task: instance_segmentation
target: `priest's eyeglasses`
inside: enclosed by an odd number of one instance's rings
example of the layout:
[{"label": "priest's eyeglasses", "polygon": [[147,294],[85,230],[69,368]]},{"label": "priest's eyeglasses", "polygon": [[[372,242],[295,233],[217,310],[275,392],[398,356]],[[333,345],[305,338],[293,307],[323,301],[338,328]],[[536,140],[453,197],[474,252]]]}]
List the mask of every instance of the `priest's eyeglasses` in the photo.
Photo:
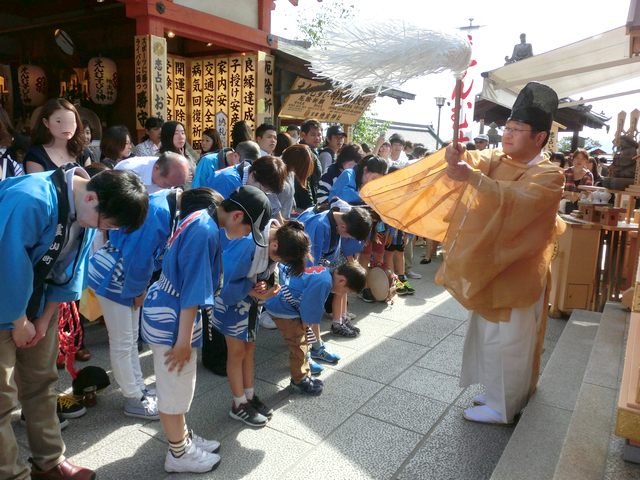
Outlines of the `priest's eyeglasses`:
[{"label": "priest's eyeglasses", "polygon": [[504,127],[503,131],[506,135],[507,134],[526,132],[531,132],[534,130],[530,129],[521,129],[509,127]]}]

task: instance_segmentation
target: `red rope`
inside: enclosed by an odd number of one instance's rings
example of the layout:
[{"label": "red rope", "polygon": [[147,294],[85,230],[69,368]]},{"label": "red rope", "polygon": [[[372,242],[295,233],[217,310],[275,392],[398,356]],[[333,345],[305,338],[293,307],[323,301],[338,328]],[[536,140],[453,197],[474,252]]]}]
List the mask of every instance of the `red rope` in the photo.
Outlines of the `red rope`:
[{"label": "red rope", "polygon": [[58,362],[65,361],[66,369],[74,380],[79,371],[74,368],[75,355],[82,345],[83,333],[80,323],[80,317],[75,302],[68,302],[59,304],[58,327],[59,349]]}]

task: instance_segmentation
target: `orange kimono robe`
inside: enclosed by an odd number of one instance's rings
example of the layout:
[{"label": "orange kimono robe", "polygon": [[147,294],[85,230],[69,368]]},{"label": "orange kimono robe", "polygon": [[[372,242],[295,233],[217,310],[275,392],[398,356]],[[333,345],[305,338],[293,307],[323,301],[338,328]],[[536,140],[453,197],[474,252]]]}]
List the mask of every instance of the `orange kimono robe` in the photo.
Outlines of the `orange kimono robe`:
[{"label": "orange kimono robe", "polygon": [[491,321],[508,321],[512,308],[528,307],[539,299],[546,283],[555,237],[565,226],[556,214],[563,190],[564,178],[558,168],[546,159],[533,166],[513,161],[499,150],[467,151],[465,159],[474,169],[467,183],[451,180],[445,173],[447,165],[443,149],[408,167],[368,183],[361,189],[360,195],[388,224],[414,234],[442,242],[445,254],[443,263],[436,276],[436,282],[443,285],[464,307]]}]

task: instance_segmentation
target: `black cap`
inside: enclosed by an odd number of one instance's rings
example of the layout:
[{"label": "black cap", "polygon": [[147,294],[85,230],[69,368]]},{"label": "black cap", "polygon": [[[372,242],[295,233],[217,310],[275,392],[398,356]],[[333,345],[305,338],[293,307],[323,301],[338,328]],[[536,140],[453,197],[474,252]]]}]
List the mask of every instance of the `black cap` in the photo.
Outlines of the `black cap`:
[{"label": "black cap", "polygon": [[328,138],[332,136],[343,136],[347,137],[344,131],[340,125],[332,125],[327,129],[326,136]]},{"label": "black cap", "polygon": [[512,112],[508,120],[516,121],[528,124],[538,131],[550,131],[554,115],[558,107],[558,97],[555,91],[546,85],[536,82],[529,82],[520,92],[512,108]]},{"label": "black cap", "polygon": [[271,216],[271,205],[265,193],[261,190],[253,186],[247,185],[237,189],[229,195],[229,200],[238,205],[250,219],[252,226],[252,234],[254,242],[259,246],[263,247],[267,247],[267,241],[264,237],[263,232]]}]

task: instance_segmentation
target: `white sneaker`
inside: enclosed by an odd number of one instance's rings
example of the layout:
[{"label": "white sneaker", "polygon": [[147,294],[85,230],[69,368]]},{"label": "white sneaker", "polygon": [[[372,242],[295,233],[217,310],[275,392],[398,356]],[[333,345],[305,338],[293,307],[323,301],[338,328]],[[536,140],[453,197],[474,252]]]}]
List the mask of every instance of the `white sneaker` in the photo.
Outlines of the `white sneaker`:
[{"label": "white sneaker", "polygon": [[177,472],[202,473],[216,469],[220,462],[220,458],[217,454],[206,452],[196,446],[194,442],[189,441],[184,454],[178,458],[174,457],[170,449],[166,455],[164,469],[168,473]]},{"label": "white sneaker", "polygon": [[504,421],[498,412],[485,405],[469,408],[464,410],[463,416],[466,420],[478,423],[494,425],[507,426],[513,425],[513,421],[509,422]]},{"label": "white sneaker", "polygon": [[343,315],[350,320],[356,319],[357,315],[351,312],[347,312]]},{"label": "white sneaker", "polygon": [[220,442],[213,440],[208,440],[201,437],[193,432],[193,430],[190,430],[189,433],[191,440],[197,447],[206,452],[214,453],[218,453],[220,449]]},{"label": "white sneaker", "polygon": [[418,273],[411,270],[409,270],[406,274],[407,277],[413,279],[421,279],[422,277],[422,275]]},{"label": "white sneaker", "polygon": [[271,330],[277,329],[277,325],[274,322],[270,314],[265,310],[260,314],[259,321],[261,327]]}]

